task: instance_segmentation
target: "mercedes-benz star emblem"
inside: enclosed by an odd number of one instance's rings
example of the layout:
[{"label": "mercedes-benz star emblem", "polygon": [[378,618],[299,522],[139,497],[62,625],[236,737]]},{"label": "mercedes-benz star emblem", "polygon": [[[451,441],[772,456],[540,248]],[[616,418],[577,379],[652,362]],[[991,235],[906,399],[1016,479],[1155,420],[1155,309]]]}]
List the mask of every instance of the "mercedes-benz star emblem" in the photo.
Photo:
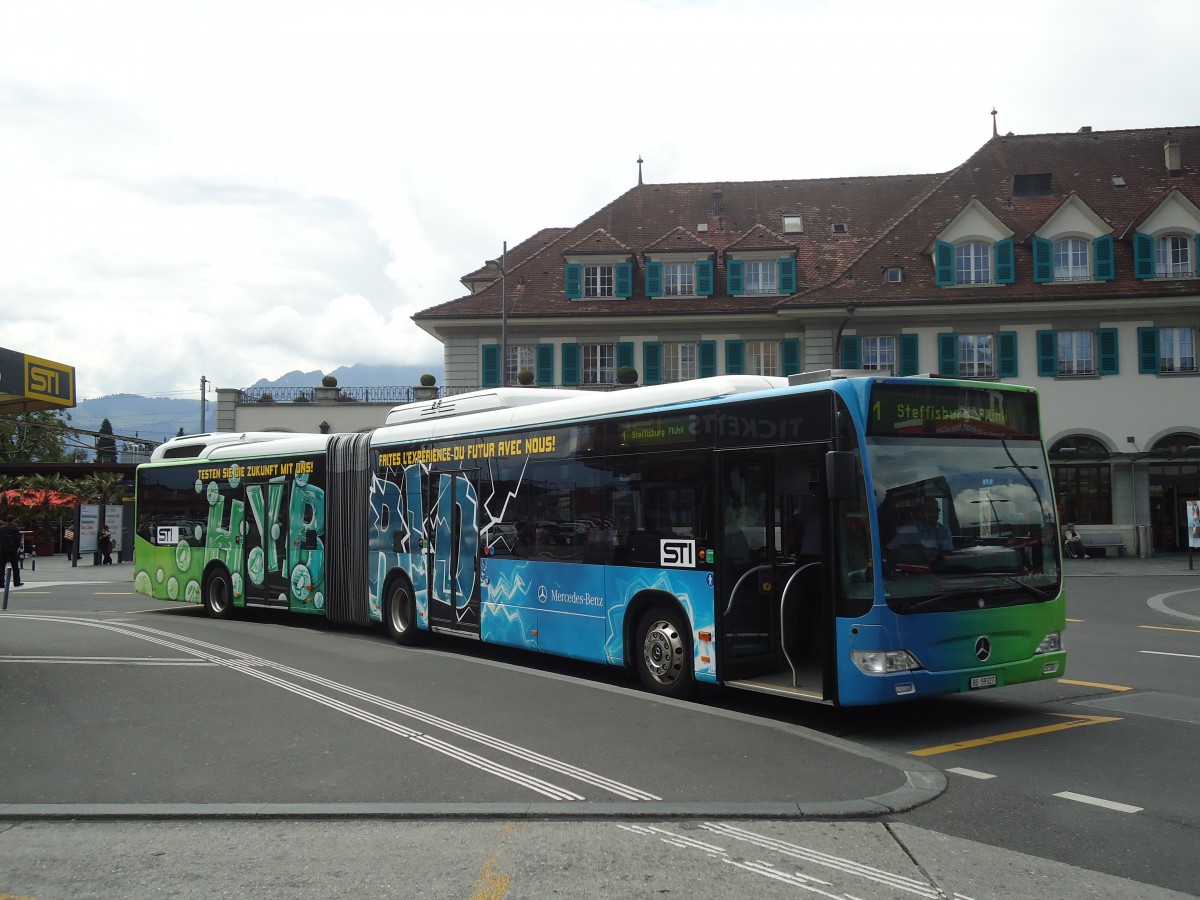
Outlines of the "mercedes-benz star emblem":
[{"label": "mercedes-benz star emblem", "polygon": [[975,655],[980,662],[986,662],[989,658],[991,654],[991,646],[990,641],[986,636],[982,636],[976,641],[975,648]]}]

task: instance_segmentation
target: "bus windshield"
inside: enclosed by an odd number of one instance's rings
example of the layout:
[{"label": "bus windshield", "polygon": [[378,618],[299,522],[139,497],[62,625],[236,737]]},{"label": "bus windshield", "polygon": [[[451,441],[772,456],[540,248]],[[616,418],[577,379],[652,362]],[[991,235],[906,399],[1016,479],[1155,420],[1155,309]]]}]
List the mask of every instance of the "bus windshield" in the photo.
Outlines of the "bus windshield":
[{"label": "bus windshield", "polygon": [[894,612],[911,614],[1035,603],[1056,598],[1060,578],[1052,494],[1041,443],[1026,439],[961,439],[893,437],[868,440],[880,534],[884,597]]}]

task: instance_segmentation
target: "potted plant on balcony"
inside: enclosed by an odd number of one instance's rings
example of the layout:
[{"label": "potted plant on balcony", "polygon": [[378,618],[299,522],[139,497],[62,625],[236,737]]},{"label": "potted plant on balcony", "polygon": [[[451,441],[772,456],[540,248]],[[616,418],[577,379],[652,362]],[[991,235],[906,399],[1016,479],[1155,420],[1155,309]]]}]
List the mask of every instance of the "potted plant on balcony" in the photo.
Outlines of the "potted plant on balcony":
[{"label": "potted plant on balcony", "polygon": [[322,382],[322,386],[315,389],[315,397],[318,402],[329,402],[338,400],[339,393],[337,378],[331,374],[323,375]]},{"label": "potted plant on balcony", "polygon": [[438,390],[436,386],[436,377],[432,374],[427,373],[420,376],[420,385],[414,388],[414,399],[419,400],[428,400],[437,399],[438,395]]},{"label": "potted plant on balcony", "polygon": [[616,380],[618,385],[625,386],[635,386],[638,381],[638,373],[635,367],[629,366],[621,366],[616,373]]},{"label": "potted plant on balcony", "polygon": [[535,379],[535,375],[533,371],[524,367],[518,372],[517,377],[518,383],[523,386],[528,386],[533,385]]}]

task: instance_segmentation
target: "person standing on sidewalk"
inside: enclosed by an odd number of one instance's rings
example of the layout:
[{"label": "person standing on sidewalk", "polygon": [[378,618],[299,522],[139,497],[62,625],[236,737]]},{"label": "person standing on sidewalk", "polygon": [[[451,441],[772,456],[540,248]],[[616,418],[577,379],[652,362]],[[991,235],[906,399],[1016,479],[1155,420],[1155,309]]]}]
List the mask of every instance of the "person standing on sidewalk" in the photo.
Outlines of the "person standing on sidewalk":
[{"label": "person standing on sidewalk", "polygon": [[13,571],[12,585],[18,587],[22,585],[20,570],[20,547],[22,540],[20,530],[17,525],[4,519],[0,519],[0,574],[0,583],[6,578],[6,570],[10,564]]},{"label": "person standing on sidewalk", "polygon": [[102,555],[102,565],[108,565],[112,564],[112,560],[111,555],[113,547],[113,540],[109,529],[107,525],[102,525],[98,540],[98,547]]}]

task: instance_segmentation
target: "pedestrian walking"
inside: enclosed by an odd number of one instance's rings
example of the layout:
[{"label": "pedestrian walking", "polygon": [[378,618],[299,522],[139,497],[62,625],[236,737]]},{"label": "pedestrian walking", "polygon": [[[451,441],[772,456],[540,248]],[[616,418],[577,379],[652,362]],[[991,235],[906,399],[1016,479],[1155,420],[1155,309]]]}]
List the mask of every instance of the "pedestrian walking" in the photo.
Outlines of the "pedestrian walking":
[{"label": "pedestrian walking", "polygon": [[0,519],[0,575],[0,582],[5,581],[7,568],[11,565],[13,571],[12,584],[17,587],[22,586],[20,554],[22,541],[20,529],[17,525],[5,519]]}]

